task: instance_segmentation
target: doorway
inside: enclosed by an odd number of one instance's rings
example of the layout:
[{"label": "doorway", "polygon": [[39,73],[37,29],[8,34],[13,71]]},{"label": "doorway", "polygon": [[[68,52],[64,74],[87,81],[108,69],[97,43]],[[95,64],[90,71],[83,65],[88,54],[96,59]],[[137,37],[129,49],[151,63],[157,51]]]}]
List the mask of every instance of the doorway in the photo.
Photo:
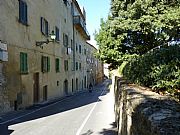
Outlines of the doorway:
[{"label": "doorway", "polygon": [[34,73],[33,78],[34,83],[33,86],[33,102],[35,103],[39,102],[39,73],[37,72],[38,73]]},{"label": "doorway", "polygon": [[43,101],[46,101],[48,96],[48,86],[46,84],[43,88]]},{"label": "doorway", "polygon": [[88,88],[85,86],[87,86],[86,81],[86,75],[84,78],[84,88]]},{"label": "doorway", "polygon": [[65,95],[68,95],[68,80],[65,80],[64,83],[64,91]]},{"label": "doorway", "polygon": [[76,77],[76,91],[78,91],[78,79]]},{"label": "doorway", "polygon": [[72,94],[74,91],[74,80],[72,78]]}]

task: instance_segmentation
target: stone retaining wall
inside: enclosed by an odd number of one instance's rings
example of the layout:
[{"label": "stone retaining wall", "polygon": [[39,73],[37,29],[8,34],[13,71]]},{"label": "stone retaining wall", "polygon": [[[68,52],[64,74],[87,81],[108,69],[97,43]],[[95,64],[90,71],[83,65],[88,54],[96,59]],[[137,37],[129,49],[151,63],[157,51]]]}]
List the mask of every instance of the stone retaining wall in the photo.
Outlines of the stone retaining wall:
[{"label": "stone retaining wall", "polygon": [[114,85],[115,99],[115,103],[116,120],[118,128],[118,134],[121,135],[180,135],[180,104],[177,102],[167,97],[163,96],[162,96],[147,89],[133,85],[127,85],[125,81],[121,78],[116,76],[113,80]]}]

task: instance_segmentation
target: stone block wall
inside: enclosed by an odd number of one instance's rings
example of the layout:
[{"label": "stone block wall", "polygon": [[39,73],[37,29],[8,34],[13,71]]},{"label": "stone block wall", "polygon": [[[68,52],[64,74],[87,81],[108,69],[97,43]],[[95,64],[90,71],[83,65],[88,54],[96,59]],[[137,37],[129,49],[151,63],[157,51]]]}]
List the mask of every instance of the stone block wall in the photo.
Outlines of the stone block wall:
[{"label": "stone block wall", "polygon": [[8,99],[6,95],[6,92],[3,91],[2,92],[0,88],[0,115],[4,113],[5,112],[11,111],[10,105],[10,101],[9,103]]},{"label": "stone block wall", "polygon": [[141,87],[134,85],[127,85],[126,81],[119,77],[115,77],[113,82],[114,82],[115,101],[116,105],[115,103],[116,120],[118,128],[118,135],[180,135],[180,104],[176,101],[169,97],[162,96],[149,90],[149,89]]},{"label": "stone block wall", "polygon": [[7,112],[11,110],[10,106],[10,102],[8,100],[7,91],[5,86],[6,84],[6,80],[4,75],[3,74],[3,65],[4,64],[0,63],[0,115],[5,112]]}]

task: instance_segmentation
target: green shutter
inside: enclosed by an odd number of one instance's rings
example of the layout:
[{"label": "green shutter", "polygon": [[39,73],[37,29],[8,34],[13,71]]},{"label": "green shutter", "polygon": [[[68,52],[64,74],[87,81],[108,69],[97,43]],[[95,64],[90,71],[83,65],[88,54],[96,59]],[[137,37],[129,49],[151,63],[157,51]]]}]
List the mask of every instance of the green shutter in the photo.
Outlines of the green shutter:
[{"label": "green shutter", "polygon": [[63,44],[65,47],[65,34],[63,32]]},{"label": "green shutter", "polygon": [[20,52],[20,72],[23,73],[28,73],[28,66],[27,57],[27,53]]},{"label": "green shutter", "polygon": [[[19,21],[22,22],[23,19],[22,19],[22,15],[23,15],[23,2],[21,0],[19,0]],[[21,54],[20,54],[21,55]],[[21,57],[21,56],[20,57]]]},{"label": "green shutter", "polygon": [[59,72],[59,68],[60,70],[59,65],[59,59],[57,57],[56,62],[56,72]]},{"label": "green shutter", "polygon": [[41,59],[41,71],[44,72],[44,65],[43,60],[44,56],[42,56]]},{"label": "green shutter", "polygon": [[28,72],[28,65],[27,54],[23,55],[25,56],[25,72]]},{"label": "green shutter", "polygon": [[50,57],[47,57],[47,70],[49,73],[50,69]]},{"label": "green shutter", "polygon": [[23,71],[23,54],[24,53],[20,52],[20,70],[21,74]]}]

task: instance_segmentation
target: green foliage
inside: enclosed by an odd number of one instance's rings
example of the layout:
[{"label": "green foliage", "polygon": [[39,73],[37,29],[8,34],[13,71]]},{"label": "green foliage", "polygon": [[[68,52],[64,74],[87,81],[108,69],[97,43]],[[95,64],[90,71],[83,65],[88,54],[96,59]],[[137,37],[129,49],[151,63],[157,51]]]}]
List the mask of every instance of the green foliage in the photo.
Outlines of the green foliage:
[{"label": "green foliage", "polygon": [[[168,47],[168,42],[174,40],[180,39],[180,0],[111,0],[111,11],[107,21],[101,20],[101,27],[99,31],[95,33],[95,38],[99,47],[99,51],[97,55],[100,59],[107,63],[111,63],[112,68],[118,66],[116,65],[121,65],[120,70],[127,79],[134,83],[150,87],[158,91],[162,91],[166,90],[170,92],[174,93],[177,89],[180,90],[180,46],[172,46]],[[158,46],[162,46],[162,48],[153,50],[153,48],[160,47]],[[123,63],[124,60],[127,63]]]},{"label": "green foliage", "polygon": [[180,36],[180,1],[178,0],[136,0],[111,0],[111,14],[106,21],[101,20],[101,27],[99,32],[95,33],[95,38],[100,49],[98,56],[103,60],[108,63],[120,63],[123,56],[127,54],[136,54],[141,55],[146,53],[153,48],[160,45],[167,45],[168,41],[174,39],[178,39]]},{"label": "green foliage", "polygon": [[129,80],[134,83],[138,83],[138,84],[150,87],[158,91],[163,91],[167,90],[170,92],[175,92],[172,90],[179,89],[180,89],[180,45],[175,45],[177,46],[172,46],[155,50],[150,51],[147,53],[143,55],[130,60],[128,62],[124,68],[123,69],[123,75]]},{"label": "green foliage", "polygon": [[119,66],[118,71],[120,75],[123,75],[123,70],[127,63],[127,61],[125,61]]}]

